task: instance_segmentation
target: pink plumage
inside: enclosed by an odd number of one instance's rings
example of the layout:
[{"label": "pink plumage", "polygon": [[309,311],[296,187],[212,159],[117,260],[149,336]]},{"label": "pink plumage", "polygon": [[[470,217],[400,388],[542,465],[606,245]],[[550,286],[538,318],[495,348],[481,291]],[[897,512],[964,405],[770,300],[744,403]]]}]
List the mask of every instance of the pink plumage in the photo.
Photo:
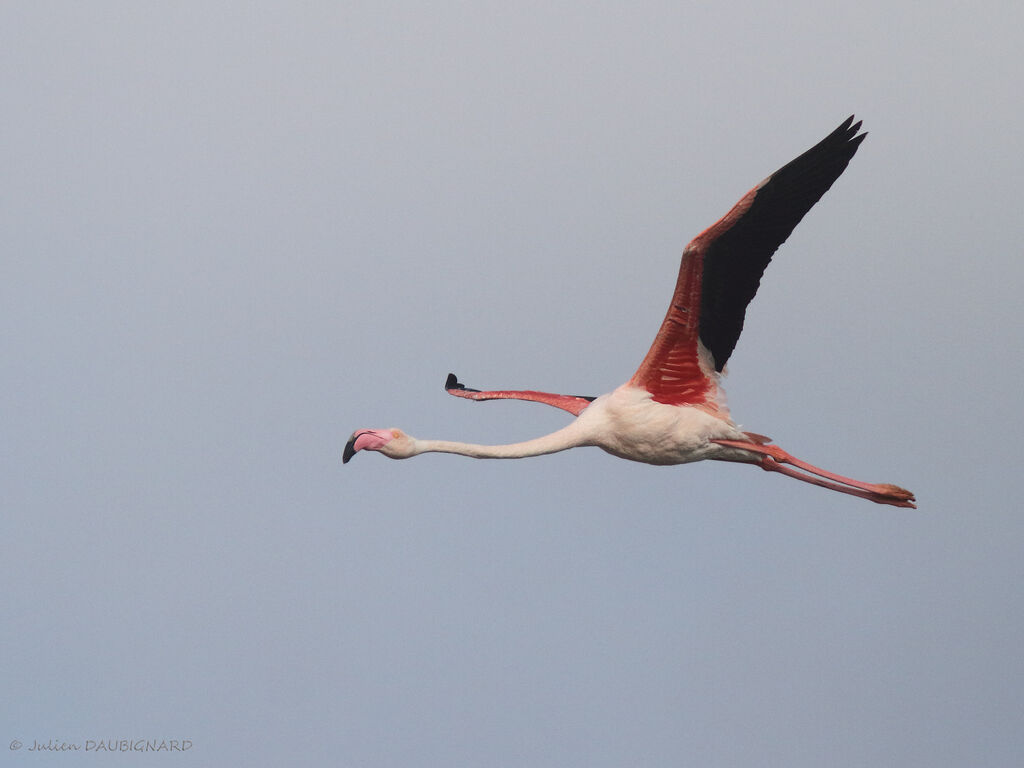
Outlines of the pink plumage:
[{"label": "pink plumage", "polygon": [[866,483],[833,473],[797,459],[761,435],[740,430],[732,420],[722,398],[719,377],[740,336],[747,307],[774,252],[783,243],[802,218],[840,176],[866,135],[851,116],[826,138],[753,188],[721,219],[695,238],[684,250],[674,293],[664,320],[647,355],[628,382],[598,398],[523,390],[482,391],[466,388],[450,373],[444,388],[454,396],[474,400],[516,399],[542,403],[570,412],[577,419],[556,432],[521,443],[493,446],[414,438],[398,429],[356,430],[344,448],[344,463],[360,450],[376,451],[396,460],[428,452],[447,452],[478,458],[518,458],[541,455],[581,446],[596,446],[618,457],[653,464],[680,464],[707,459],[747,463],[822,487],[883,504],[914,508],[914,494],[895,485]]}]

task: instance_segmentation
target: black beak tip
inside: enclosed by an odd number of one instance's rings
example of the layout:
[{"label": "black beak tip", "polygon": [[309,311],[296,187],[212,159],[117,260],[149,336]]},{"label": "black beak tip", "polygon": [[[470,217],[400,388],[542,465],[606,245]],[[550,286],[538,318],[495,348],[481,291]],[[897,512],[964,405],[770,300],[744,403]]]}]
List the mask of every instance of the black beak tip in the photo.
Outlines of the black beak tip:
[{"label": "black beak tip", "polygon": [[343,464],[347,464],[355,454],[354,444],[356,439],[354,434],[347,443],[344,449],[342,460],[343,460]]}]

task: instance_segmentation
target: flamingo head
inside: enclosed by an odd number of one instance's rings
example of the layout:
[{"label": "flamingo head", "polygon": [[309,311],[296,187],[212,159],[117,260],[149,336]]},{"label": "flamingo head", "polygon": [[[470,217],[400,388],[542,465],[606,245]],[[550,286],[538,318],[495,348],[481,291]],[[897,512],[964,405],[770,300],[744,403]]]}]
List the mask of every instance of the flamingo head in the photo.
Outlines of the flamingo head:
[{"label": "flamingo head", "polygon": [[343,455],[343,463],[347,463],[358,451],[365,450],[377,451],[392,459],[403,459],[415,455],[415,439],[395,427],[390,429],[361,429],[353,433],[345,447]]}]

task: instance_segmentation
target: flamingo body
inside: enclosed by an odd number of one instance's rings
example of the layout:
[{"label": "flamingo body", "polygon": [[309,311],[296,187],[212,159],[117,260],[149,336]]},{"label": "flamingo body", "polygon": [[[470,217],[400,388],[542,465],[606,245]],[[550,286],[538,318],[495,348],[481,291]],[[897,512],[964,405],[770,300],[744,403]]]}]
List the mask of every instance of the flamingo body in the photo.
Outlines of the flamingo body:
[{"label": "flamingo body", "polygon": [[715,439],[743,441],[748,438],[727,418],[713,414],[704,408],[689,406],[674,406],[658,402],[644,389],[627,383],[598,398],[577,419],[589,435],[589,443],[617,457],[654,465],[674,465],[710,459],[752,461],[749,453],[710,442]]},{"label": "flamingo body", "polygon": [[582,446],[596,446],[617,457],[655,465],[674,465],[709,459],[747,463],[809,483],[879,503],[913,508],[914,494],[895,485],[866,483],[842,476],[797,459],[763,436],[740,430],[730,416],[719,381],[742,330],[746,309],[774,252],[784,242],[800,220],[840,176],[866,135],[851,116],[826,138],[750,190],[724,217],[695,238],[684,250],[672,300],[652,346],[629,382],[598,398],[533,391],[468,389],[450,373],[444,387],[453,396],[474,400],[516,399],[542,403],[567,411],[577,418],[554,433],[519,443],[494,446],[414,438],[398,429],[356,430],[345,447],[343,461],[347,463],[358,450],[371,450],[399,460],[427,452],[455,453],[476,458],[517,458],[542,455]]}]

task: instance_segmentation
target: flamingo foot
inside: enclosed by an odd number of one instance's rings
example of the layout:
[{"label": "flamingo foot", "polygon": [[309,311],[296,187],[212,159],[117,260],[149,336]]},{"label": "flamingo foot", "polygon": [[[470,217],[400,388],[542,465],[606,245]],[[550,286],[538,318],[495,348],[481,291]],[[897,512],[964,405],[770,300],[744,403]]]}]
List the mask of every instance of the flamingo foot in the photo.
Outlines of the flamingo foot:
[{"label": "flamingo foot", "polygon": [[[711,440],[715,443],[752,452],[761,455],[758,465],[764,470],[777,472],[811,484],[866,499],[876,503],[916,509],[914,493],[893,484],[878,484],[868,483],[848,478],[810,464],[794,457],[778,446],[727,440]],[[798,468],[793,469],[785,464]]]}]

